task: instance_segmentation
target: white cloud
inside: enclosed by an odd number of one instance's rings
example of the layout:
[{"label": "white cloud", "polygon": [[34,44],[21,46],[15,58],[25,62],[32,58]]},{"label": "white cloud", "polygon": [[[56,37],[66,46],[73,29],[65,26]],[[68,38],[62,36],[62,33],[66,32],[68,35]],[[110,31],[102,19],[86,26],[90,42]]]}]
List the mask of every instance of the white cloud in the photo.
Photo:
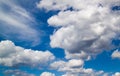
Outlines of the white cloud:
[{"label": "white cloud", "polygon": [[55,59],[54,55],[48,51],[43,51],[45,52],[37,50],[25,49],[21,47],[15,45],[12,41],[7,40],[5,41],[1,41],[0,44],[0,63],[1,65],[10,66],[14,66],[18,64],[26,64],[28,65],[41,67],[45,65],[49,62]]},{"label": "white cloud", "polygon": [[18,3],[14,1],[16,0],[10,0],[12,1],[6,0],[7,1],[1,0],[0,1],[0,22],[1,26],[0,27],[1,29],[0,34],[6,38],[9,39],[18,40],[25,41],[23,42],[27,41],[33,43],[33,46],[39,44],[40,40],[38,31],[36,31],[33,27],[34,23],[35,25],[36,23],[34,19],[31,14],[18,4],[16,4]]},{"label": "white cloud", "polygon": [[19,70],[6,70],[4,73],[5,76],[36,76],[34,74],[30,74],[26,72]]},{"label": "white cloud", "polygon": [[[55,47],[62,48],[65,50],[66,50],[66,57],[67,59],[81,57],[81,59],[85,59],[89,60],[90,58],[90,56],[92,56],[96,55],[100,53],[104,50],[109,50],[114,48],[115,46],[112,45],[112,39],[113,39],[119,36],[120,31],[119,27],[119,22],[120,18],[119,14],[111,10],[111,7],[119,3],[120,2],[119,0],[113,1],[115,0],[95,0],[91,1],[87,0],[88,1],[78,0],[72,1],[66,0],[62,1],[64,0],[58,1],[60,0],[42,0],[36,5],[40,8],[43,8],[49,11],[50,10],[60,10],[58,14],[56,15],[51,16],[48,20],[49,25],[56,27],[61,27],[55,31],[53,35],[50,36],[51,41],[50,43],[51,47]],[[81,56],[76,55],[79,54],[81,54],[82,51],[85,54]],[[72,10],[69,10],[69,8],[72,8]]]},{"label": "white cloud", "polygon": [[57,69],[55,70],[62,68],[66,66],[66,62],[59,60],[61,61],[56,61],[50,64],[50,68],[53,69]]},{"label": "white cloud", "polygon": [[[73,1],[65,0],[40,0],[40,1],[37,5],[38,8],[43,9],[41,8],[48,10],[46,11],[50,11],[59,10],[58,14],[52,16],[48,19],[48,23],[50,26],[57,27],[57,29],[50,37],[51,41],[50,44],[52,48],[56,47],[65,49],[66,59],[71,59],[67,61],[57,61],[51,64],[50,67],[53,69],[57,69],[57,70],[62,72],[66,72],[66,74],[62,76],[109,76],[109,74],[102,71],[96,71],[90,68],[87,68],[87,69],[83,67],[85,59],[86,60],[90,60],[91,58],[91,56],[95,56],[105,50],[109,50],[114,48],[117,46],[112,45],[112,39],[116,38],[117,36],[119,39],[120,29],[120,23],[119,25],[120,18],[119,14],[112,10],[111,8],[114,6],[119,4],[120,2],[119,0],[91,0],[93,1],[87,0],[71,0]],[[79,60],[81,60],[84,62],[79,62]],[[80,65],[82,66],[77,66]]]},{"label": "white cloud", "polygon": [[[87,69],[83,67],[85,59],[86,60],[90,60],[91,58],[91,56],[95,56],[105,50],[110,50],[116,48],[116,46],[112,45],[112,40],[117,37],[119,38],[120,30],[120,23],[119,25],[120,18],[119,13],[117,13],[111,9],[114,6],[119,4],[120,2],[119,0],[91,0],[93,1],[88,0],[84,1],[85,0],[71,0],[73,1],[67,0],[40,0],[40,1],[37,5],[38,8],[43,9],[41,8],[48,10],[46,11],[50,11],[59,10],[58,14],[52,16],[48,19],[48,23],[49,25],[54,27],[58,27],[56,31],[50,37],[51,41],[50,44],[52,48],[56,47],[65,49],[66,59],[71,59],[68,61],[57,61],[51,64],[51,68],[56,69],[59,71],[64,72],[66,72],[66,74],[62,76],[109,76],[109,74],[102,71],[96,71],[90,68]],[[77,62],[72,59],[83,60],[82,66],[77,66],[81,64],[74,63],[76,64],[71,64],[75,62]]]},{"label": "white cloud", "polygon": [[39,76],[55,76],[55,74],[48,72],[44,72]]},{"label": "white cloud", "polygon": [[120,72],[117,72],[113,75],[111,76],[120,76]]},{"label": "white cloud", "polygon": [[71,0],[73,1],[65,0],[40,0],[40,1],[37,5],[38,8],[43,8],[49,11],[50,10],[65,10],[71,8],[71,7],[75,10],[84,9],[82,8],[87,8],[88,7],[89,8],[88,4],[89,5],[91,6],[101,4],[104,6],[109,6],[115,4],[119,4],[119,0],[94,0],[90,1],[90,0],[85,1],[81,0]]},{"label": "white cloud", "polygon": [[51,64],[50,67],[52,69],[65,73],[65,74],[61,76],[109,76],[109,74],[104,72],[105,71],[96,71],[91,68],[87,68],[87,69],[83,67],[84,63],[83,60],[79,60],[74,59],[67,61],[56,61]]},{"label": "white cloud", "polygon": [[[61,25],[62,27],[55,32],[50,38],[51,38],[51,43],[50,43],[52,47],[59,47],[64,49],[70,52],[78,52],[76,53],[83,51],[88,53],[95,54],[99,53],[103,50],[107,50],[111,48],[113,48],[111,43],[113,38],[114,38],[119,34],[118,31],[120,31],[119,26],[119,25],[115,23],[118,22],[120,18],[119,15],[117,18],[117,15],[115,16],[109,13],[110,10],[107,12],[102,9],[102,10],[100,13],[101,7],[100,10],[98,9],[93,9],[94,13],[88,12],[92,10],[91,9],[87,9],[87,12],[86,9],[82,11],[76,12],[72,15],[73,14],[65,16],[64,17],[64,13],[68,12],[72,12],[70,11],[60,12],[64,18],[60,18],[62,17],[58,14],[57,19],[58,17],[58,21],[64,22],[62,23],[60,23],[58,22],[57,25]],[[52,17],[47,21],[51,24],[49,21],[50,20],[57,20],[53,17]],[[91,14],[86,17],[86,14],[84,13],[87,13]],[[53,24],[55,27],[56,25],[53,23]],[[107,16],[106,14],[105,14],[103,13],[107,13]],[[68,19],[67,21],[65,20]],[[95,10],[99,10],[97,11]],[[103,20],[104,18],[104,22]],[[97,14],[98,13],[98,16]]]},{"label": "white cloud", "polygon": [[84,64],[83,60],[79,60],[73,59],[71,61],[70,59],[67,66],[72,67],[79,67],[83,65]]},{"label": "white cloud", "polygon": [[116,50],[112,53],[111,57],[113,58],[117,58],[120,59],[120,51]]},{"label": "white cloud", "polygon": [[64,70],[70,68],[78,68],[83,66],[84,62],[83,60],[73,59],[69,60],[68,62],[62,61],[56,61],[51,64],[50,67],[53,69],[63,70],[64,68]]},{"label": "white cloud", "polygon": [[89,60],[91,59],[91,56],[86,53],[83,51],[82,51],[79,53],[70,53],[67,51],[65,51],[66,56],[64,57],[67,59],[72,59],[70,58],[74,59],[78,59]]}]

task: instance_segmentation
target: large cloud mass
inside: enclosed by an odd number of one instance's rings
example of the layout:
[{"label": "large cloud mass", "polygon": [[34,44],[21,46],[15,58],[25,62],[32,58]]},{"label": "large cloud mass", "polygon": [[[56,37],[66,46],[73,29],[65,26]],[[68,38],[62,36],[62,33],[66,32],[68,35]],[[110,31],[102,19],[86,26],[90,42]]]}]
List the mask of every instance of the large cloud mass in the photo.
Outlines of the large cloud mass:
[{"label": "large cloud mass", "polygon": [[[119,39],[120,33],[120,25],[119,21],[120,21],[119,11],[117,10],[115,11],[111,9],[115,6],[119,6],[120,0],[76,0],[71,0],[73,1],[67,0],[41,0],[37,5],[37,7],[41,9],[42,8],[47,10],[48,11],[58,11],[58,14],[51,16],[47,21],[49,25],[58,28],[54,31],[53,35],[50,36],[51,41],[50,44],[52,48],[57,47],[57,48],[61,48],[65,50],[66,58],[71,60],[65,61],[57,61],[53,63],[50,65],[52,69],[56,69],[59,71],[65,72],[66,74],[62,76],[109,76],[109,74],[105,73],[102,71],[96,71],[90,68],[87,69],[83,67],[84,63],[84,60],[88,60],[92,58],[91,57],[95,56],[100,53],[106,50],[111,50],[118,47],[112,44],[113,39]],[[117,56],[118,58],[118,54],[113,55],[111,55],[115,57]]]},{"label": "large cloud mass", "polygon": [[44,66],[41,64],[45,64],[44,65],[48,63],[50,61],[54,60],[54,58],[55,58],[53,54],[48,51],[42,52],[44,51],[33,50],[29,49],[25,49],[21,47],[15,45],[12,41],[7,40],[5,41],[1,41],[0,44],[0,63],[1,65],[10,66],[14,66],[18,64],[25,64],[33,66],[38,66],[38,67],[42,66],[40,67]]},{"label": "large cloud mass", "polygon": [[118,0],[92,0],[94,1],[86,0],[87,1],[79,0],[75,0],[71,1],[67,0],[45,0],[41,0],[39,4],[38,5],[37,4],[38,8],[43,8],[49,11],[50,10],[59,10],[59,13],[56,15],[54,15],[48,19],[49,26],[50,25],[56,27],[60,27],[59,29],[54,32],[54,33],[50,38],[51,40],[50,45],[53,47],[57,47],[62,48],[66,50],[66,58],[71,58],[77,56],[76,53],[81,55],[81,53],[83,54],[84,52],[84,55],[80,56],[80,58],[84,58],[88,59],[89,57],[89,55],[96,55],[104,50],[109,50],[114,47],[112,44],[112,39],[116,38],[119,36],[120,32],[120,27],[119,23],[120,19],[119,13],[115,11],[112,11],[112,7],[117,5],[120,1]]}]

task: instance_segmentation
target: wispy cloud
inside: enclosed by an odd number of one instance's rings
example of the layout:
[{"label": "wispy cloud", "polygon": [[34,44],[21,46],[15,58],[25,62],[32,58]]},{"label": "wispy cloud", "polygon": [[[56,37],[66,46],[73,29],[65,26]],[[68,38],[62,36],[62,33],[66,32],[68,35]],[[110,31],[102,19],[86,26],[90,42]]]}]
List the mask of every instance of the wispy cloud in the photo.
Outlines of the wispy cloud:
[{"label": "wispy cloud", "polygon": [[40,35],[39,32],[34,29],[33,27],[36,23],[34,19],[30,13],[23,8],[13,0],[9,1],[10,0],[3,1],[5,0],[0,0],[0,22],[1,26],[0,26],[2,30],[1,29],[0,34],[4,36],[8,39],[12,39],[14,36],[14,40],[18,40],[31,42],[33,46],[39,44],[40,42],[40,37],[39,39]]}]

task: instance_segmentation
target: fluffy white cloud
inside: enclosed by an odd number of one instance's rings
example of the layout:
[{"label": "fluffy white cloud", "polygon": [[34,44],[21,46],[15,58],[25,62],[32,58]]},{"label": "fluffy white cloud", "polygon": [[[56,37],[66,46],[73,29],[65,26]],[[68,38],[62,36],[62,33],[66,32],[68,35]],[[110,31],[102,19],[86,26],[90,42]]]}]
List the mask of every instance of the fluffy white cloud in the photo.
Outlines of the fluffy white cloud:
[{"label": "fluffy white cloud", "polygon": [[[113,38],[117,36],[119,34],[118,31],[120,31],[119,26],[120,25],[115,23],[118,22],[120,18],[119,15],[117,18],[117,15],[115,16],[104,11],[98,12],[95,11],[100,9],[99,8],[94,10],[92,10],[96,12],[92,13],[91,14],[91,9],[89,9],[86,11],[82,11],[76,12],[71,16],[69,15],[65,16],[64,15],[62,16],[66,18],[61,18],[59,21],[63,22],[62,24],[63,26],[59,29],[50,37],[51,39],[51,43],[50,43],[52,47],[59,47],[64,49],[72,53],[78,53],[82,51],[83,51],[90,54],[90,53],[94,55],[99,53],[103,50],[107,50],[113,47],[111,43]],[[51,16],[50,20],[56,20],[53,16],[53,19]],[[67,12],[72,12],[70,11],[64,11],[66,12],[62,12],[62,14],[66,13]],[[89,12],[88,16],[87,18],[85,13],[88,13]],[[62,17],[59,15],[56,17],[59,19],[59,16]],[[62,25],[58,22],[57,26],[58,25]],[[63,19],[68,19],[67,21]],[[82,12],[82,14],[80,13],[78,12]],[[107,15],[105,14],[103,13],[107,13]],[[78,13],[80,14],[77,14]],[[77,16],[74,16],[75,15]],[[70,19],[69,17],[70,16]],[[84,17],[81,17],[82,16]],[[48,21],[49,23],[49,20]],[[66,25],[63,25],[64,24]]]},{"label": "fluffy white cloud", "polygon": [[[100,6],[105,5],[103,6],[107,6],[115,4],[119,4],[119,0],[94,0],[90,1],[90,0],[85,1],[81,0],[71,0],[73,1],[67,0],[41,0],[37,5],[38,8],[43,8],[49,11],[50,10],[65,10],[71,8],[73,8],[75,10],[86,8],[89,8],[88,4],[89,5],[93,6],[94,5],[98,5],[99,3]],[[103,5],[100,5],[101,4]]]},{"label": "fluffy white cloud", "polygon": [[[67,73],[61,76],[109,76],[109,74],[107,73],[102,72],[104,71],[100,71],[96,72],[91,70],[93,69],[86,69],[87,72],[78,74],[76,73],[70,74],[72,73]],[[90,73],[87,73],[88,72]]]},{"label": "fluffy white cloud", "polygon": [[[42,66],[41,67],[45,65],[46,64],[50,61],[54,60],[55,58],[53,54],[48,51],[43,51],[45,52],[37,50],[25,49],[21,47],[15,45],[12,41],[7,40],[5,41],[1,41],[0,44],[0,64],[2,65],[9,66],[13,66],[19,64],[25,64],[33,66],[38,66],[38,67]],[[43,63],[44,65],[42,65]]]},{"label": "fluffy white cloud", "polygon": [[34,74],[30,74],[26,72],[19,70],[6,70],[4,73],[5,76],[36,76]]},{"label": "fluffy white cloud", "polygon": [[72,67],[79,67],[83,65],[85,63],[81,60],[72,59],[71,61],[70,59],[67,65],[67,66]]},{"label": "fluffy white cloud", "polygon": [[44,72],[39,76],[55,76],[55,74],[48,72]]},{"label": "fluffy white cloud", "polygon": [[116,50],[112,53],[111,57],[113,58],[117,58],[120,59],[120,51]]},{"label": "fluffy white cloud", "polygon": [[120,72],[117,72],[113,75],[111,76],[120,76]]},{"label": "fluffy white cloud", "polygon": [[26,9],[25,9],[18,4],[17,3],[15,0],[10,0],[12,1],[6,0],[7,1],[3,0],[0,0],[0,25],[1,23],[0,30],[0,35],[5,37],[7,39],[16,40],[20,40],[25,42],[29,42],[33,43],[31,45],[35,46],[35,45],[39,44],[40,40],[39,36],[41,35],[39,35],[40,31],[38,34],[38,30],[37,32],[33,27],[34,24],[36,24],[35,20],[30,13],[31,12],[26,11]]},{"label": "fluffy white cloud", "polygon": [[83,67],[84,63],[83,60],[79,60],[74,59],[67,61],[56,61],[54,62],[50,65],[51,69],[57,70],[61,72],[64,72],[65,74],[61,76],[109,76],[109,74],[104,72],[105,71],[96,71],[90,68],[87,68],[87,69]]},{"label": "fluffy white cloud", "polygon": [[82,51],[79,53],[71,53],[67,51],[65,51],[66,56],[64,57],[67,59],[72,59],[70,58],[74,59],[78,59],[89,60],[91,59],[91,56],[86,53],[83,51]]},{"label": "fluffy white cloud", "polygon": [[[39,4],[38,5],[39,8],[43,8],[47,10],[60,10],[58,14],[56,15],[54,15],[48,19],[49,26],[50,25],[56,27],[60,27],[60,28],[56,30],[52,36],[50,37],[51,41],[50,43],[51,47],[57,47],[62,48],[66,50],[66,58],[70,59],[71,58],[76,58],[78,57],[82,59],[86,59],[89,60],[91,55],[96,55],[100,53],[104,50],[106,50],[113,49],[112,40],[114,38],[119,37],[120,29],[119,22],[120,18],[119,14],[111,10],[111,7],[119,3],[120,2],[119,0],[113,1],[115,0],[92,0],[94,1],[86,0],[88,1],[78,0],[72,1],[66,0],[62,1],[64,0],[58,1],[60,0],[41,0]],[[76,55],[79,53],[81,56]],[[73,9],[68,9],[71,8]],[[81,54],[82,52],[82,56]],[[84,52],[84,56],[83,54]]]},{"label": "fluffy white cloud", "polygon": [[68,62],[62,61],[56,61],[49,66],[53,69],[57,69],[62,70],[64,69],[65,71],[65,69],[74,68],[78,68],[83,66],[84,62],[83,60],[73,59],[69,60]]},{"label": "fluffy white cloud", "polygon": [[[120,22],[120,17],[118,11],[113,11],[111,8],[114,6],[119,5],[120,1],[118,0],[91,0],[93,1],[87,0],[71,0],[73,1],[67,0],[40,0],[40,1],[37,5],[37,7],[41,9],[42,8],[47,10],[48,11],[55,10],[59,10],[58,14],[52,16],[48,19],[48,23],[50,26],[57,27],[57,30],[54,31],[53,35],[50,36],[51,41],[50,44],[52,48],[56,47],[65,49],[66,59],[72,59],[68,61],[69,62],[63,61],[58,61],[51,64],[51,68],[57,69],[59,71],[66,72],[66,74],[62,76],[109,76],[109,74],[105,73],[102,71],[96,71],[90,68],[86,69],[82,66],[77,66],[80,65],[84,65],[84,60],[88,60],[91,59],[91,56],[95,56],[105,50],[109,50],[117,47],[113,45],[112,44],[112,40],[115,38],[119,38],[120,30],[120,25],[119,20]],[[76,62],[80,62],[78,60],[83,60],[83,63],[81,64],[77,64]],[[77,61],[76,60],[74,61],[73,59],[77,59]],[[75,62],[75,64],[71,64],[74,63]]]}]

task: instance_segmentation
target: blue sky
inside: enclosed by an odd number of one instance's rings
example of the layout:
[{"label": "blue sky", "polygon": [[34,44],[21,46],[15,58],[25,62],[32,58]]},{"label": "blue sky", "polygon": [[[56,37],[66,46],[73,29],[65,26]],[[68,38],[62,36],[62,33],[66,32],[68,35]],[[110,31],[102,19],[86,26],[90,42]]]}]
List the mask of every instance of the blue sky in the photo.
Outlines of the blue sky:
[{"label": "blue sky", "polygon": [[120,9],[119,0],[105,0],[107,1],[101,0],[93,0],[92,2],[89,0],[86,1],[82,0],[72,0],[74,1],[66,0],[31,0],[33,1],[27,0],[1,0],[0,3],[0,75],[3,76],[120,76],[120,33]]}]

